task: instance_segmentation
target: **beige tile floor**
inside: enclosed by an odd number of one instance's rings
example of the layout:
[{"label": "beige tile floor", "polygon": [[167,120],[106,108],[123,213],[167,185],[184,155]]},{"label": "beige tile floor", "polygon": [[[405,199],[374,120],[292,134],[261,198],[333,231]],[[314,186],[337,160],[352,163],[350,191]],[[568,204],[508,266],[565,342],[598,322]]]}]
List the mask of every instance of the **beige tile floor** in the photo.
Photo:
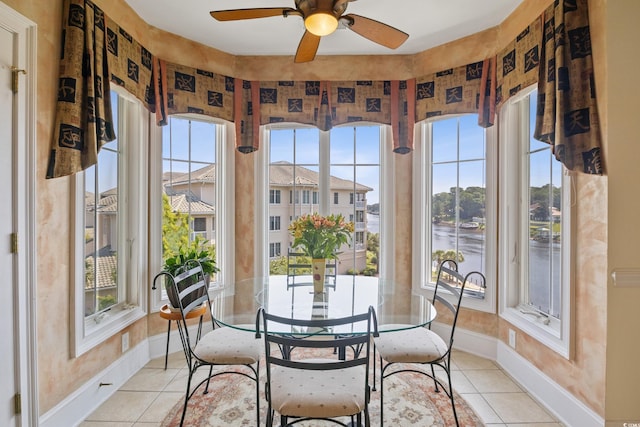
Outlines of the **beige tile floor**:
[{"label": "beige tile floor", "polygon": [[[492,361],[466,353],[457,351],[452,356],[452,379],[456,390],[476,412],[487,427],[562,427],[559,422],[506,374]],[[168,369],[164,371],[164,357],[152,360],[126,383],[109,399],[80,424],[80,427],[158,427],[165,416],[178,400],[183,397],[187,374],[183,352],[170,354]]]}]

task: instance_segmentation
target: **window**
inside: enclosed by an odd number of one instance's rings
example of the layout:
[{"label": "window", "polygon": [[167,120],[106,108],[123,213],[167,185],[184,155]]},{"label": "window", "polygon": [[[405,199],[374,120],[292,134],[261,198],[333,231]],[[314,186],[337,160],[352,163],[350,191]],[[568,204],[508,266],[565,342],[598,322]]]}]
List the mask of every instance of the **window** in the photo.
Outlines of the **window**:
[{"label": "window", "polygon": [[206,218],[194,218],[193,224],[193,228],[194,232],[205,232],[205,234],[207,229],[206,226],[206,222],[207,224]]},{"label": "window", "polygon": [[280,229],[280,216],[271,216],[270,219],[270,231],[279,231]]},{"label": "window", "polygon": [[416,231],[415,240],[414,276],[424,289],[432,289],[439,264],[446,259],[456,259],[462,272],[480,271],[487,279],[487,289],[472,282],[466,284],[463,306],[495,313],[494,288],[496,249],[496,238],[495,219],[497,215],[495,169],[497,163],[496,154],[495,130],[489,129],[485,130],[477,125],[477,114],[439,118],[421,125],[423,143],[416,150],[414,182],[418,183],[414,214]]},{"label": "window", "polygon": [[354,203],[354,193],[349,193],[350,198],[350,202],[349,202],[352,206]]},{"label": "window", "polygon": [[148,115],[137,101],[131,101],[124,91],[121,96],[114,90],[110,93],[116,134],[117,138],[103,146],[98,155],[97,163],[76,176],[75,184],[76,202],[75,219],[74,266],[76,286],[74,295],[75,321],[72,329],[75,356],[80,355],[144,315],[144,269],[146,249],[146,229],[143,222],[146,217],[146,190],[142,188],[147,167],[142,153],[146,153],[147,141],[144,126]]},{"label": "window", "polygon": [[269,203],[272,204],[280,204],[281,202],[281,191],[279,190],[272,190],[274,189],[270,190],[270,199]]},{"label": "window", "polygon": [[[328,132],[321,132],[317,129],[276,127],[268,131],[267,141],[268,157],[264,163],[269,165],[265,175],[270,187],[289,185],[291,206],[277,206],[269,205],[264,224],[274,216],[291,219],[307,213],[340,214],[351,220],[358,219],[351,246],[340,248],[339,274],[345,274],[348,269],[361,273],[368,269],[368,273],[381,271],[377,265],[380,250],[380,215],[368,223],[367,200],[379,204],[382,177],[381,152],[385,150],[392,151],[389,147],[382,148],[386,140],[380,126],[363,125],[338,127]],[[293,241],[288,232],[281,235],[267,235],[270,258],[273,254],[271,242],[287,239],[285,244],[288,248]],[[269,270],[272,275],[279,274],[281,264],[272,259]],[[340,198],[346,201],[349,196],[353,200],[351,204],[338,205]],[[379,236],[371,239],[372,245],[368,247],[368,235]],[[367,250],[374,251],[376,256],[367,256]],[[294,195],[301,192],[301,204]],[[288,230],[288,224],[281,224],[282,230]],[[309,196],[313,196],[313,204],[309,203]],[[265,195],[271,192],[265,188]],[[315,186],[317,190],[307,189]]]},{"label": "window", "polygon": [[[163,246],[163,259],[173,256],[181,251],[193,249],[209,251],[216,255],[216,236],[206,232],[206,222],[215,220],[216,206],[216,124],[208,122],[179,117],[171,117],[167,126],[163,127],[163,152],[162,159],[163,187],[165,200],[162,224]],[[204,230],[195,228],[196,222],[200,224],[205,223]],[[210,281],[216,281],[215,274]],[[193,218],[197,214],[200,218]]]},{"label": "window", "polygon": [[270,258],[275,258],[281,256],[281,243],[279,242],[273,242],[269,244],[269,248]]},{"label": "window", "polygon": [[535,124],[536,91],[508,102],[501,111],[501,132],[505,137],[504,152],[501,156],[501,180],[504,184],[500,196],[504,221],[501,221],[501,255],[502,282],[501,315],[510,322],[563,355],[569,357],[571,280],[570,267],[570,235],[571,211],[569,178],[563,174],[563,166],[555,159],[550,145],[536,140],[532,137]]},{"label": "window", "polygon": [[[164,260],[180,251],[195,249],[210,251],[221,271],[210,278],[211,287],[221,286],[223,274],[232,284],[233,267],[232,250],[226,249],[231,239],[225,238],[233,228],[233,211],[234,207],[232,163],[224,160],[229,153],[225,136],[232,125],[195,115],[170,116],[167,126],[152,127],[154,142],[151,146],[151,157],[154,162],[151,168],[150,179],[152,229],[150,270],[156,273],[161,271]],[[158,309],[166,302],[166,294],[163,286],[155,292],[152,300],[154,309]],[[279,194],[275,193],[269,196],[279,201]]]}]

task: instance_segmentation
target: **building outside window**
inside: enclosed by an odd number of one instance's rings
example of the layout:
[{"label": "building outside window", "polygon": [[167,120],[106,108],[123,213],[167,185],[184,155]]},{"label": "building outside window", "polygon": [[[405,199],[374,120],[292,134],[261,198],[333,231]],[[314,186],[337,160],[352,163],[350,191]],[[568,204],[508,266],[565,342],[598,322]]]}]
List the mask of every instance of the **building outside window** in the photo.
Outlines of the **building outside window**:
[{"label": "building outside window", "polygon": [[280,216],[271,216],[270,219],[270,231],[279,231],[280,229]]},{"label": "building outside window", "polygon": [[270,189],[270,196],[269,203],[272,204],[280,204],[281,202],[281,191],[279,190]]},{"label": "building outside window", "polygon": [[271,242],[269,245],[269,254],[270,258],[275,258],[281,256],[281,243],[279,242]]}]

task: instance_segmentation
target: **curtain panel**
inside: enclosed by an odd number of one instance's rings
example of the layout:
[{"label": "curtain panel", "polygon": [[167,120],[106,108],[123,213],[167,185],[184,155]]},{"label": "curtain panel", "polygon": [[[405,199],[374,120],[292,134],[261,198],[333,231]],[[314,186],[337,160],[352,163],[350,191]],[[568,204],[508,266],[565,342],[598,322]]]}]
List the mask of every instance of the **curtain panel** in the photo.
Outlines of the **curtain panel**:
[{"label": "curtain panel", "polygon": [[601,130],[598,115],[587,5],[587,0],[557,1],[545,11],[541,20],[544,27],[539,72],[535,139],[552,144],[555,157],[570,170],[590,174],[603,174],[603,164],[601,156]]},{"label": "curtain panel", "polygon": [[115,139],[110,99],[110,79],[107,61],[106,18],[102,10],[88,0],[68,0],[63,5],[62,51],[53,141],[46,173],[46,178],[51,178],[73,174],[85,169],[96,163],[99,150],[106,143]]}]

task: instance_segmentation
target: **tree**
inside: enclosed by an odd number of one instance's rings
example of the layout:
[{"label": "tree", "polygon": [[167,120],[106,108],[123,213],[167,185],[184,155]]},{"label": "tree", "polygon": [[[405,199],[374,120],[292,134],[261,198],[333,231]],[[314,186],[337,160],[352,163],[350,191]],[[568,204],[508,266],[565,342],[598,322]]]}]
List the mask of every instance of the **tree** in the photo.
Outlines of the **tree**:
[{"label": "tree", "polygon": [[448,250],[437,250],[432,253],[432,261],[435,261],[439,265],[445,260],[450,259],[454,260],[459,263],[464,262],[464,256],[462,252],[458,250],[457,255],[455,250],[452,249]]},{"label": "tree", "polygon": [[283,256],[274,259],[270,261],[270,275],[287,275],[288,265],[287,257]]},{"label": "tree", "polygon": [[179,253],[180,249],[188,246],[189,242],[189,215],[181,212],[173,211],[168,196],[164,194],[162,196],[163,210],[162,233],[163,260]]}]

